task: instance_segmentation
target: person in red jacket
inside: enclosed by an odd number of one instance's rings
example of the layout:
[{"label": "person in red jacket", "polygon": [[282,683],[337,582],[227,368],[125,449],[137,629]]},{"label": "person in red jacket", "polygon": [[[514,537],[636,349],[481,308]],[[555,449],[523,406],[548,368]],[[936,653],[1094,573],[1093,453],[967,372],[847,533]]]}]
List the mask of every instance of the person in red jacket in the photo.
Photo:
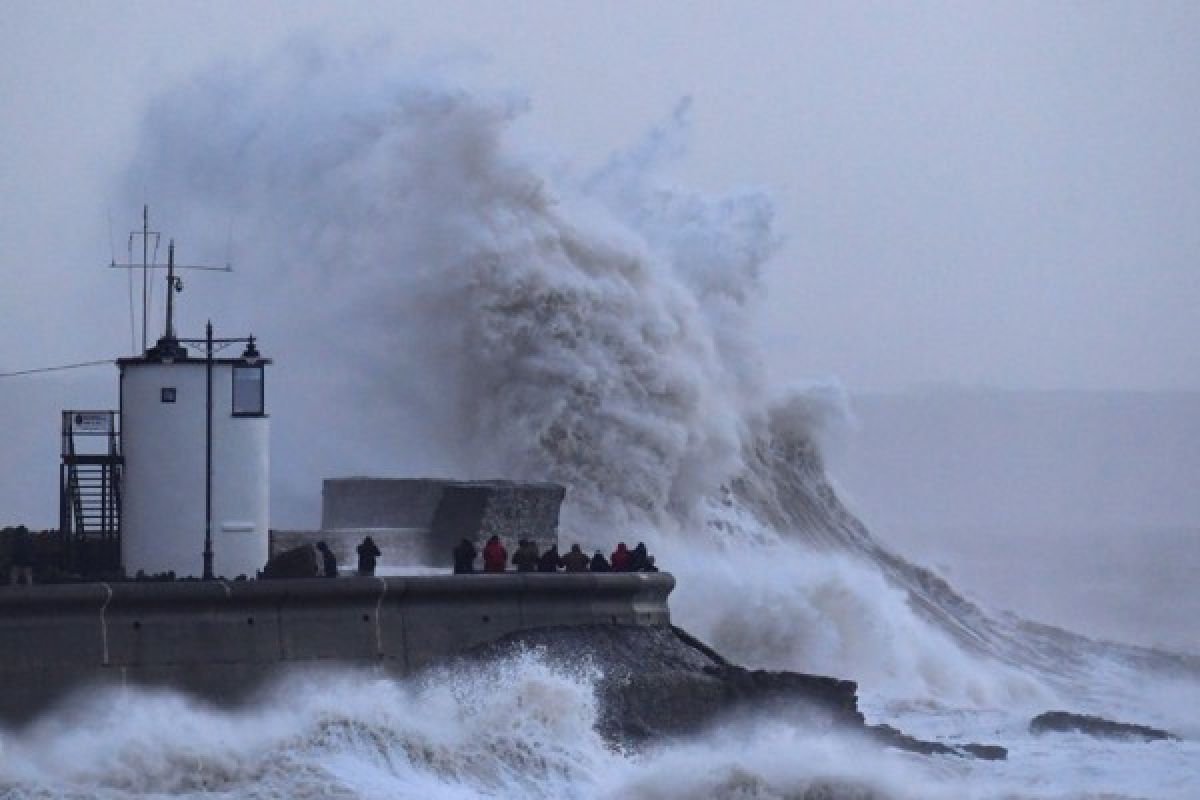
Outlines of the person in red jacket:
[{"label": "person in red jacket", "polygon": [[507,551],[496,534],[488,539],[483,551],[484,572],[504,572],[507,564]]},{"label": "person in red jacket", "polygon": [[628,550],[625,542],[619,542],[616,549],[611,555],[610,560],[612,571],[617,572],[629,571],[631,554]]}]

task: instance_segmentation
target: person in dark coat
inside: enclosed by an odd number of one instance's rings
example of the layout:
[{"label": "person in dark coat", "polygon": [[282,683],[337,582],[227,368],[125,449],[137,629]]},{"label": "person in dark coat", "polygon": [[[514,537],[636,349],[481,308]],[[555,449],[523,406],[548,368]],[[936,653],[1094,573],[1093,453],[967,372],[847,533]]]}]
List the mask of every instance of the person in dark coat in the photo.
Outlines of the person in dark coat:
[{"label": "person in dark coat", "polygon": [[555,573],[559,568],[564,566],[564,560],[560,555],[558,549],[557,544],[552,544],[541,556],[538,561],[537,568],[539,572],[548,573]]},{"label": "person in dark coat", "polygon": [[36,564],[36,554],[33,541],[28,529],[23,526],[18,526],[12,538],[10,554],[11,561],[10,572],[10,583],[16,585],[23,579],[28,585],[33,585],[33,569]]},{"label": "person in dark coat", "polygon": [[613,570],[601,550],[597,550],[590,563],[590,572],[610,572]]},{"label": "person in dark coat", "polygon": [[338,576],[337,565],[337,559],[330,549],[324,541],[319,541],[316,546],[317,550],[321,553],[323,561],[324,577],[331,578],[335,578]]},{"label": "person in dark coat", "polygon": [[649,554],[646,558],[646,562],[641,571],[650,573],[651,572],[659,572],[659,569],[655,565],[655,557]]},{"label": "person in dark coat", "polygon": [[638,544],[630,554],[630,558],[628,567],[628,571],[634,572],[643,571],[647,562],[648,554],[646,546],[643,541]]},{"label": "person in dark coat", "polygon": [[631,555],[624,542],[619,542],[616,549],[611,555],[611,567],[613,572],[623,572],[630,571],[630,559]]},{"label": "person in dark coat", "polygon": [[487,542],[483,551],[484,571],[490,573],[495,573],[504,572],[506,568],[507,558],[507,550],[500,541],[498,535],[493,535]]},{"label": "person in dark coat", "polygon": [[587,572],[589,565],[589,558],[582,551],[580,545],[576,543],[566,555],[562,557],[562,562],[566,572]]},{"label": "person in dark coat", "polygon": [[475,570],[474,562],[477,552],[473,542],[464,537],[459,544],[453,550],[454,574],[473,574]]},{"label": "person in dark coat", "polygon": [[381,556],[381,552],[370,536],[368,536],[357,546],[358,562],[358,569],[357,571],[359,576],[375,576],[376,560]]},{"label": "person in dark coat", "polygon": [[530,540],[523,539],[519,541],[519,546],[512,559],[512,563],[517,567],[517,572],[532,572],[536,570],[538,565],[539,557],[536,544]]}]

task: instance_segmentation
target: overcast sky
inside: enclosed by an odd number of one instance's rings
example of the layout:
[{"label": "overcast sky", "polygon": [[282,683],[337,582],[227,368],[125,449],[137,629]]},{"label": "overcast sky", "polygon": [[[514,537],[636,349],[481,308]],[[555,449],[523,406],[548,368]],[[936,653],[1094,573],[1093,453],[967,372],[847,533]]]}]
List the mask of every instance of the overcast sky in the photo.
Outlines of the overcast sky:
[{"label": "overcast sky", "polygon": [[[434,68],[529,98],[530,112],[520,124],[530,143],[563,159],[588,165],[640,137],[686,97],[693,98],[693,141],[675,176],[690,186],[725,191],[745,185],[765,189],[776,200],[782,246],[768,268],[769,310],[761,331],[777,379],[836,377],[853,391],[891,390],[929,383],[1033,388],[1200,389],[1200,279],[1195,258],[1200,246],[1200,5],[1193,3],[970,4],[774,3],[41,3],[5,2],[0,17],[0,259],[4,272],[0,370],[109,357],[109,339],[86,329],[92,303],[126,304],[124,279],[101,269],[110,257],[109,214],[119,257],[139,214],[119,191],[150,99],[216,62],[261,59],[299,35],[338,49],[384,44],[401,63]],[[146,200],[154,207],[154,176],[146,176]]]}]

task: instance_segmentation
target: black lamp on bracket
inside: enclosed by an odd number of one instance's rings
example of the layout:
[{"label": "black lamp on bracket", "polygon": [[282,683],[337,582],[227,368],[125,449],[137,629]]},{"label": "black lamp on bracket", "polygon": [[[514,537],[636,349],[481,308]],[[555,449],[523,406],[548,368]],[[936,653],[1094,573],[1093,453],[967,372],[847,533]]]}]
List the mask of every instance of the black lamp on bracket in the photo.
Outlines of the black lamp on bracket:
[{"label": "black lamp on bracket", "polygon": [[255,338],[252,334],[248,339],[247,344],[243,352],[241,357],[248,365],[253,366],[257,364],[261,357],[261,355],[255,344]]}]

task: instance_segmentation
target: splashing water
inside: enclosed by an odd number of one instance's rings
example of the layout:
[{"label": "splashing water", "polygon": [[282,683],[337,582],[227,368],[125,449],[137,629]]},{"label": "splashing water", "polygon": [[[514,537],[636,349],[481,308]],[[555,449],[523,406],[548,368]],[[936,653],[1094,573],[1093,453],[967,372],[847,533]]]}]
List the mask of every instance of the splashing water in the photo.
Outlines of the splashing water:
[{"label": "splashing water", "polygon": [[[1185,724],[1168,698],[1145,706],[1144,675],[1175,669],[1192,688],[1200,665],[1104,644],[979,610],[936,575],[887,552],[840,502],[821,462],[820,441],[846,414],[835,386],[778,391],[767,376],[754,334],[764,290],[761,276],[777,240],[769,198],[753,191],[712,198],[663,183],[661,170],[683,151],[689,124],[687,103],[643,142],[589,170],[541,167],[536,157],[516,157],[514,124],[527,105],[513,97],[448,88],[429,76],[395,78],[376,52],[341,58],[299,44],[263,64],[214,71],[159,98],[150,111],[133,186],[152,175],[164,217],[202,250],[223,248],[229,219],[239,220],[234,246],[250,287],[241,298],[271,298],[265,307],[222,296],[229,320],[250,319],[276,359],[276,499],[312,496],[321,478],[338,474],[403,474],[555,480],[569,487],[563,537],[597,547],[644,538],[678,579],[674,618],[731,658],[754,666],[814,671],[859,679],[879,713],[910,709],[949,714],[960,725],[976,725],[991,708],[1038,709],[1061,697],[1104,710],[1118,702],[1166,723]],[[674,796],[655,776],[693,758],[713,767],[693,774],[693,794],[738,797],[802,796],[815,771],[773,772],[777,747],[826,763],[825,744],[781,728],[763,731],[761,749],[735,739],[708,740],[636,761],[606,751],[593,736],[585,684],[531,669],[547,693],[576,709],[562,716],[471,703],[511,737],[498,743],[462,722],[464,707],[452,689],[334,683],[297,713],[272,704],[253,712],[255,741],[206,748],[204,781],[262,787],[275,779],[295,782],[289,792],[396,796],[396,776],[413,796],[607,796],[606,773],[641,797]],[[128,738],[80,774],[79,783],[185,793],[202,788],[167,778],[185,745],[136,765]],[[237,743],[235,717],[181,705],[179,698],[142,696],[140,725],[151,753],[173,714],[186,716],[200,741]],[[40,746],[52,751],[76,734],[58,731],[16,747],[15,770],[37,770]],[[421,727],[442,715],[463,724],[453,729]],[[370,703],[362,694],[386,693],[388,703]],[[352,399],[353,415],[329,415]],[[98,735],[83,752],[108,748]],[[897,764],[871,761],[884,774]]]},{"label": "splashing water", "polygon": [[[197,705],[177,695],[139,690],[115,691],[91,698],[86,706],[65,710],[18,736],[1,737],[0,792],[11,798],[39,797],[226,796],[475,798],[480,797],[789,797],[815,786],[832,787],[827,797],[908,797],[912,794],[886,792],[879,786],[924,782],[919,773],[896,757],[868,750],[862,743],[833,736],[812,739],[782,725],[764,722],[751,742],[728,731],[675,748],[635,755],[609,750],[596,732],[595,674],[546,666],[534,652],[464,671],[445,671],[403,684],[362,673],[338,672],[286,681],[260,705],[233,713]],[[854,759],[867,759],[876,779],[855,778]],[[770,766],[783,752],[788,754],[786,765]]]}]

